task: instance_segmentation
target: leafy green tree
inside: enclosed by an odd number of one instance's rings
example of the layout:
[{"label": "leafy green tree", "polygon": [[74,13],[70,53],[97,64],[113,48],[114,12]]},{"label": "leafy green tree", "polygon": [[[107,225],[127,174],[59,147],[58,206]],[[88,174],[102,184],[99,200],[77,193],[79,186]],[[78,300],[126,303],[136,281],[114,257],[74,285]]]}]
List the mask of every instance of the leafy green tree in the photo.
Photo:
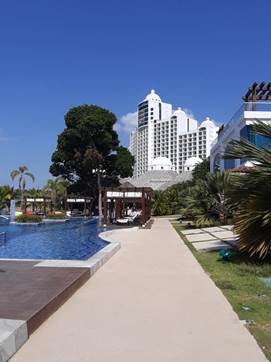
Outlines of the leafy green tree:
[{"label": "leafy green tree", "polygon": [[122,146],[119,146],[116,153],[109,156],[107,164],[107,168],[110,174],[110,175],[123,178],[134,175],[133,174],[134,157],[131,154],[128,149]]},{"label": "leafy green tree", "polygon": [[28,167],[26,166],[21,166],[17,169],[12,170],[10,174],[11,178],[14,181],[18,176],[19,180],[19,188],[21,195],[21,210],[23,210],[24,200],[24,195],[26,187],[26,178],[29,177],[34,183],[35,179],[35,178],[33,174],[28,171]]},{"label": "leafy green tree", "polygon": [[61,176],[70,183],[69,191],[82,194],[96,196],[97,194],[97,181],[98,175],[103,175],[103,185],[114,184],[118,184],[118,177],[127,177],[132,175],[133,158],[124,147],[119,147],[118,135],[114,129],[116,118],[112,112],[94,105],[83,105],[70,109],[65,116],[66,129],[58,136],[57,147],[52,156],[52,162],[50,171],[53,176]]},{"label": "leafy green tree", "polygon": [[265,147],[258,147],[244,139],[232,141],[226,150],[225,158],[234,159],[249,160],[254,163],[254,167],[249,168],[246,173],[235,177],[234,188],[232,189],[231,196],[235,204],[236,208],[234,224],[236,232],[238,236],[238,246],[240,251],[248,256],[263,259],[269,255],[271,248],[271,206],[270,202],[271,198],[271,147],[271,126],[262,122],[258,121],[251,127],[253,133],[265,137]]}]

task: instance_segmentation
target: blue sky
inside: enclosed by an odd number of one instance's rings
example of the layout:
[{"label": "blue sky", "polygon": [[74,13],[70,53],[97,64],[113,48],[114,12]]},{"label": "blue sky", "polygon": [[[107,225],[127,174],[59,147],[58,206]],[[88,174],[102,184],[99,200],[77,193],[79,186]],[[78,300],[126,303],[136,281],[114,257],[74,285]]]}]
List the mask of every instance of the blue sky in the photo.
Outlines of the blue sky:
[{"label": "blue sky", "polygon": [[[270,21],[271,1],[260,2],[250,1],[217,1],[188,0],[147,1],[43,0],[8,0],[0,4],[0,149],[0,184],[10,183],[9,176],[10,170],[24,164],[35,174],[37,179],[35,186],[42,186],[49,177],[50,156],[56,145],[57,136],[64,128],[63,116],[70,107],[85,103],[100,105],[113,111],[119,119],[128,113],[136,110],[137,103],[143,99],[150,89],[154,88],[164,101],[192,110],[196,118],[200,120],[207,115],[221,123],[226,122],[241,103],[241,96],[252,81],[270,81],[271,61]],[[119,126],[121,142],[126,145],[128,138],[124,128]]]}]

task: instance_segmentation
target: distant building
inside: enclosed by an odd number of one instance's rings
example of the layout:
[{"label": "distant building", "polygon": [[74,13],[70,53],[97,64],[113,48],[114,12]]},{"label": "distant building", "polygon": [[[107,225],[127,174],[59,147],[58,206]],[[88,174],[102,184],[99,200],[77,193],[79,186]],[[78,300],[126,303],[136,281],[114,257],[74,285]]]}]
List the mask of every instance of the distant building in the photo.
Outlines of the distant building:
[{"label": "distant building", "polygon": [[202,160],[208,157],[210,153],[210,145],[216,137],[218,128],[214,122],[207,117],[198,128],[198,121],[180,108],[174,111],[171,104],[162,102],[161,98],[152,90],[138,106],[138,127],[130,134],[130,145],[129,149],[135,158],[134,177],[138,177],[148,171],[157,170],[161,158],[167,158],[171,163],[166,165],[161,164],[160,170],[168,171],[169,169],[181,173],[185,171],[185,162],[192,157],[196,157]]},{"label": "distant building", "polygon": [[250,167],[254,165],[249,160],[245,161],[238,160],[230,160],[222,159],[227,146],[231,140],[243,138],[251,142],[260,147],[271,145],[269,138],[256,134],[252,131],[251,126],[257,119],[266,122],[271,123],[271,82],[267,84],[263,82],[262,84],[255,83],[249,88],[246,94],[243,98],[244,102],[238,111],[236,112],[228,123],[220,127],[217,138],[215,140],[212,145],[210,157],[210,164],[211,172],[223,171],[230,169],[238,169],[242,170],[246,167]]}]

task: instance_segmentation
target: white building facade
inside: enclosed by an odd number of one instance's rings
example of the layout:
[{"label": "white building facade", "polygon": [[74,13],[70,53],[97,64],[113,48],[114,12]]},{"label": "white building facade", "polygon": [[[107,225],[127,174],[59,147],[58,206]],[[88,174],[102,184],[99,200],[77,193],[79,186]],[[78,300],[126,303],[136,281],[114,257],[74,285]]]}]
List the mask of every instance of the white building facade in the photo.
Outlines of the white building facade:
[{"label": "white building facade", "polygon": [[188,115],[180,108],[173,112],[171,104],[162,102],[161,98],[152,90],[138,106],[138,125],[137,129],[133,130],[130,136],[130,151],[135,158],[134,177],[138,177],[146,172],[154,169],[156,158],[168,159],[167,164],[170,164],[171,169],[180,173],[185,172],[185,162],[192,157],[197,157],[202,160],[206,158],[210,155],[210,147],[217,135],[218,128],[213,121],[208,118],[198,126],[198,122],[192,117]]},{"label": "white building facade", "polygon": [[232,169],[237,169],[241,166],[254,166],[249,160],[243,161],[238,159],[234,160],[229,160],[222,158],[229,143],[233,140],[245,139],[256,145],[258,147],[271,147],[271,140],[264,136],[254,133],[251,126],[256,120],[259,120],[271,124],[271,83],[267,84],[263,83],[260,84],[254,83],[249,89],[247,93],[243,98],[245,101],[239,110],[234,115],[229,122],[221,127],[218,133],[218,137],[213,142],[210,157],[210,166],[211,172],[217,172]]}]

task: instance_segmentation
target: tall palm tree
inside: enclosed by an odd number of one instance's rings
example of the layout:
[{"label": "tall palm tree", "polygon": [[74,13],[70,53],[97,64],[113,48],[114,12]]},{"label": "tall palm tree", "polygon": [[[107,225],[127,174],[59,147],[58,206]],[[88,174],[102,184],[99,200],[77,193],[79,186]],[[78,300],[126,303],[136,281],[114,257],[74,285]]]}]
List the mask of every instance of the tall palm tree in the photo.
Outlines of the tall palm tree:
[{"label": "tall palm tree", "polygon": [[28,167],[26,166],[21,166],[16,169],[12,170],[10,174],[11,178],[14,181],[18,176],[19,180],[19,188],[21,195],[21,209],[23,212],[24,202],[24,194],[26,187],[26,177],[29,177],[34,183],[35,179],[35,178],[33,174],[28,171]]},{"label": "tall palm tree", "polygon": [[240,251],[252,257],[263,259],[267,257],[271,250],[271,206],[270,202],[271,198],[271,147],[271,126],[262,122],[258,121],[252,126],[252,131],[256,134],[266,137],[267,145],[269,140],[269,146],[259,147],[244,139],[232,141],[226,150],[224,158],[233,159],[250,160],[255,166],[250,168],[247,173],[235,178],[235,186],[232,190],[231,195],[236,205],[237,209],[235,217],[235,230],[238,236],[238,246]]}]

